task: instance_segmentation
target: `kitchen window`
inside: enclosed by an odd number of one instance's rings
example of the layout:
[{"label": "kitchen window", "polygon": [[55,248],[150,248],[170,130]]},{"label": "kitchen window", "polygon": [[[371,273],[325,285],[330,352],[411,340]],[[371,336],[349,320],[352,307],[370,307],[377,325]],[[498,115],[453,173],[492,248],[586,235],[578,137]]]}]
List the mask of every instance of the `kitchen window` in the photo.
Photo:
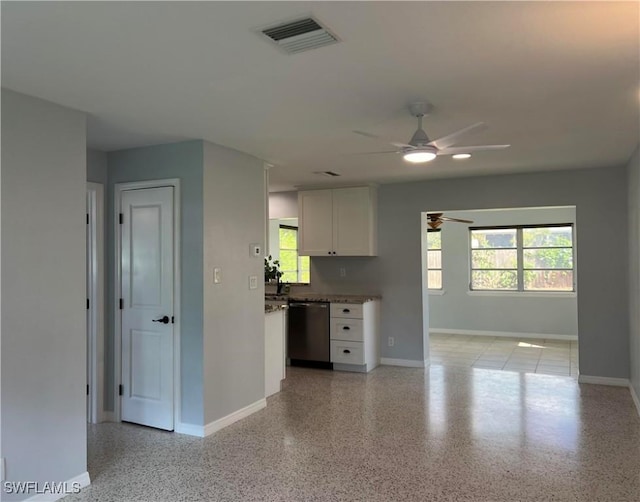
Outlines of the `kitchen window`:
[{"label": "kitchen window", "polygon": [[442,256],[441,233],[441,229],[427,229],[427,287],[431,290],[442,290]]},{"label": "kitchen window", "polygon": [[282,273],[281,282],[298,283],[310,283],[310,277],[309,256],[298,256],[298,228],[293,226],[279,225],[279,253],[280,269]]},{"label": "kitchen window", "polygon": [[574,292],[574,268],[573,225],[568,224],[550,225],[470,228],[471,254],[471,273],[470,290],[475,291],[555,292]]}]

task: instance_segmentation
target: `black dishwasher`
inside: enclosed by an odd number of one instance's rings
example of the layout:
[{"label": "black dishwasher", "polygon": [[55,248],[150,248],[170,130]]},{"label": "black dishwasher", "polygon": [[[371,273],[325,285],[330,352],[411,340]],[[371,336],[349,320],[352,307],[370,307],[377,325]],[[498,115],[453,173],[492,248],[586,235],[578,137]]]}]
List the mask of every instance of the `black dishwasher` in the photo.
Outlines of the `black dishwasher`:
[{"label": "black dishwasher", "polygon": [[288,313],[288,355],[291,366],[302,366],[319,368],[332,369],[333,365],[330,361],[330,311],[328,302],[304,302],[290,301]]}]

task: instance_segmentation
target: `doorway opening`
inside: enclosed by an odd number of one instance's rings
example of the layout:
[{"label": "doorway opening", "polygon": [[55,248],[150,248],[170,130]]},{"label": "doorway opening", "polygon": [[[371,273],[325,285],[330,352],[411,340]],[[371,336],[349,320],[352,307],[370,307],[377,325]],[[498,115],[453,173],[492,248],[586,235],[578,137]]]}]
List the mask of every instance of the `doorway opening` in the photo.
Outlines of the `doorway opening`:
[{"label": "doorway opening", "polygon": [[87,423],[97,423],[103,421],[104,349],[104,205],[104,188],[102,184],[96,183],[87,183],[86,202],[86,290],[87,300],[86,321],[87,369]]},{"label": "doorway opening", "polygon": [[429,211],[422,214],[423,311],[425,335],[431,364],[436,365],[557,375],[578,378],[577,284],[576,269],[576,219],[575,206],[547,207],[452,211]]}]

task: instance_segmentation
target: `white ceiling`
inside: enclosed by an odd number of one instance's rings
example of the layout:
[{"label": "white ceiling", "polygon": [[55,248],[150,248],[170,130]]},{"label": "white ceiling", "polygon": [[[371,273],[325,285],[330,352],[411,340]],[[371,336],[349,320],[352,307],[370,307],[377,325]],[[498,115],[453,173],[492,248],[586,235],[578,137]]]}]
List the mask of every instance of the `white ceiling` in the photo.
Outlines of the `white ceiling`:
[{"label": "white ceiling", "polygon": [[[2,2],[2,86],[88,112],[88,146],[106,151],[144,145],[199,138],[252,154],[274,165],[270,172],[272,192],[310,185],[403,181],[454,176],[624,165],[638,143],[640,98],[639,58],[639,2],[270,2]],[[360,129],[394,141],[407,142],[417,125],[405,106],[415,100],[428,100],[434,107],[424,124],[432,139],[482,120],[490,127],[463,140],[463,145],[510,143],[508,151],[480,152],[464,162],[441,156],[429,164],[409,165],[398,155],[348,155],[360,152],[389,150],[388,144],[352,133]],[[296,55],[285,55],[255,32],[258,28],[310,14],[326,24],[343,42]],[[343,174],[332,180],[311,173],[327,169]]]}]

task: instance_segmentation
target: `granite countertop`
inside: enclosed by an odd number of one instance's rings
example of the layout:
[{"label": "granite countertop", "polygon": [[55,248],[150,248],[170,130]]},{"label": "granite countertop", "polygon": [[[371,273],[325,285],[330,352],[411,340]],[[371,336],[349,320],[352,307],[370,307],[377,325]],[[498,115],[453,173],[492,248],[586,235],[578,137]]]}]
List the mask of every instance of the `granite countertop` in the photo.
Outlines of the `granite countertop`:
[{"label": "granite countertop", "polygon": [[265,314],[271,313],[286,309],[288,305],[284,304],[280,304],[282,305],[276,304],[265,304],[265,308],[264,310]]},{"label": "granite countertop", "polygon": [[294,293],[289,296],[289,299],[295,301],[319,301],[335,303],[364,303],[375,300],[381,299],[381,295],[369,294],[361,294],[357,295],[345,294],[315,293],[307,293],[299,294]]}]

